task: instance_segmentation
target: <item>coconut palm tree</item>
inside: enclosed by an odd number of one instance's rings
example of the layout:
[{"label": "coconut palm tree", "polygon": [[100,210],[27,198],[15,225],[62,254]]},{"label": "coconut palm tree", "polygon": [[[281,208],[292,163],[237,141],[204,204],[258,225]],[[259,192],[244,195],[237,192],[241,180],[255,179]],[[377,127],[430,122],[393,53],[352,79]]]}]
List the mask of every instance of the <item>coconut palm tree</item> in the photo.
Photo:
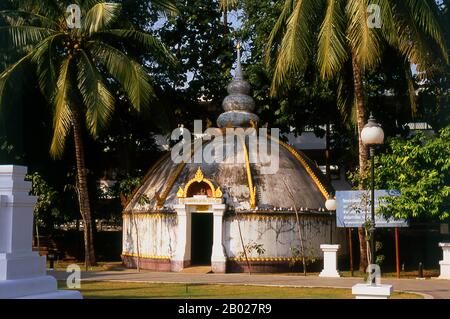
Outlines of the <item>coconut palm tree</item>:
[{"label": "coconut palm tree", "polygon": [[[143,67],[130,57],[126,49],[129,43],[155,55],[162,63],[176,63],[169,51],[152,35],[136,30],[128,23],[119,18],[121,13],[121,5],[117,3],[109,3],[97,0],[71,0],[67,2],[50,0],[33,1],[29,0],[11,0],[15,10],[1,11],[0,15],[9,25],[0,28],[0,39],[24,55],[0,75],[0,99],[5,98],[5,88],[8,81],[16,80],[12,75],[26,65],[32,65],[41,91],[52,107],[53,117],[53,137],[50,148],[50,154],[57,159],[64,153],[66,138],[73,132],[76,158],[77,177],[76,181],[80,211],[84,224],[85,261],[87,266],[95,265],[96,261],[94,251],[92,217],[87,185],[87,177],[83,139],[83,130],[87,129],[88,133],[94,137],[109,123],[115,107],[115,96],[110,90],[110,84],[117,84],[121,87],[123,95],[137,112],[148,105],[156,98],[149,76]],[[77,16],[66,17],[67,6],[73,3],[80,7],[82,20],[77,28]],[[154,0],[154,4],[171,13],[176,13],[176,8],[170,0]]]},{"label": "coconut palm tree", "polygon": [[[349,88],[348,83],[341,82],[347,70],[351,71],[352,84],[347,92],[352,92],[352,97],[345,96],[344,90],[337,92],[339,106],[345,109],[345,101],[352,103],[359,136],[365,123],[365,106],[364,71],[380,63],[384,47],[391,46],[405,59],[406,78],[411,79],[410,63],[417,65],[418,71],[425,75],[433,53],[438,52],[448,61],[448,57],[437,16],[438,9],[435,0],[285,0],[282,11],[270,35],[266,51],[266,64],[273,69],[272,94],[277,94],[289,85],[289,80],[293,74],[304,71],[312,57],[314,56],[322,79],[340,79],[339,89]],[[359,165],[363,177],[366,172],[367,151],[359,137]],[[359,230],[361,256],[367,256],[363,228]],[[360,270],[365,271],[367,260],[361,257]],[[381,24],[373,23],[378,19]]]}]

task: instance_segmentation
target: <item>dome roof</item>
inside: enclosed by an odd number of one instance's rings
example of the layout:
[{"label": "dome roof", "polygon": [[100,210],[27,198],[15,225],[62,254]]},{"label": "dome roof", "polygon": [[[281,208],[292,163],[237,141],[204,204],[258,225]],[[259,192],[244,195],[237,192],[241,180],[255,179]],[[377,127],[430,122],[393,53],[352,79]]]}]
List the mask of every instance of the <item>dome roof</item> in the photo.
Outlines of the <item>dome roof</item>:
[{"label": "dome roof", "polygon": [[[220,188],[218,192],[228,206],[228,210],[279,211],[285,212],[296,209],[300,211],[324,211],[326,199],[334,192],[330,184],[317,166],[301,152],[297,151],[287,144],[274,138],[258,136],[269,140],[268,144],[275,142],[279,147],[279,161],[278,170],[272,174],[268,174],[265,170],[270,165],[259,162],[254,163],[249,161],[249,137],[246,136],[245,142],[237,145],[227,145],[228,140],[215,138],[203,144],[202,148],[193,149],[194,143],[190,146],[193,151],[191,158],[203,158],[203,151],[207,145],[212,149],[222,148],[224,160],[200,163],[176,163],[170,158],[170,151],[158,161],[149,171],[145,177],[141,186],[135,191],[126,207],[124,212],[142,212],[173,211],[179,197],[186,196],[183,190],[194,181],[200,182],[203,176],[213,191]],[[250,95],[250,85],[244,78],[240,62],[240,52],[238,46],[238,58],[235,76],[228,88],[229,95],[224,99],[223,104],[224,111],[217,120],[220,131],[224,131],[226,127],[255,127],[260,119],[253,112],[255,104],[253,99]]]},{"label": "dome roof", "polygon": [[[162,157],[149,171],[142,184],[132,197],[125,210],[128,212],[168,210],[173,210],[173,206],[178,204],[177,192],[185,187],[188,182],[193,179],[199,168],[204,176],[213,183],[216,189],[220,187],[229,210],[251,210],[251,194],[246,163],[238,163],[235,158],[245,157],[245,149],[241,147],[224,154],[225,161],[220,163],[185,163],[177,164],[172,161],[169,153]],[[295,207],[300,211],[323,211],[325,201],[333,191],[323,174],[315,164],[302,153],[295,150],[288,145],[280,141],[279,154],[279,170],[274,174],[263,174],[261,170],[266,164],[258,163],[250,164],[250,177],[253,187],[256,187],[256,211],[277,210],[288,211]],[[143,193],[147,201],[141,200]],[[193,159],[196,152],[202,152],[201,148],[194,153]],[[208,143],[216,143],[215,139]],[[245,142],[248,148],[248,141]],[[294,200],[290,194],[294,195]]]}]

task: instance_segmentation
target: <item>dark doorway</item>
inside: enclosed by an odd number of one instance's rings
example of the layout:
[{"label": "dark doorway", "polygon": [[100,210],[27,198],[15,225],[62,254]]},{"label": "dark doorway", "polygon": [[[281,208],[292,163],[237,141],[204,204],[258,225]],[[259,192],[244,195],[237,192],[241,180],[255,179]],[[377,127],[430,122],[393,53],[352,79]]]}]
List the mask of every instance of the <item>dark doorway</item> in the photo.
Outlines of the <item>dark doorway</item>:
[{"label": "dark doorway", "polygon": [[211,265],[211,259],[213,240],[213,214],[207,213],[192,213],[192,221],[191,244],[191,265]]}]

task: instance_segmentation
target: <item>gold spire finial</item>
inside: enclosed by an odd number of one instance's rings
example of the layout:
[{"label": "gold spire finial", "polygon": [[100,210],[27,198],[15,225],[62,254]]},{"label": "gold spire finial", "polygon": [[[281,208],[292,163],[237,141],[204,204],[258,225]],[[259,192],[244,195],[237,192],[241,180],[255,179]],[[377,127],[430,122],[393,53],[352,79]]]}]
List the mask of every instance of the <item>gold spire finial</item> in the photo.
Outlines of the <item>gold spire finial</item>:
[{"label": "gold spire finial", "polygon": [[238,51],[241,49],[241,45],[240,41],[238,41],[236,47]]}]

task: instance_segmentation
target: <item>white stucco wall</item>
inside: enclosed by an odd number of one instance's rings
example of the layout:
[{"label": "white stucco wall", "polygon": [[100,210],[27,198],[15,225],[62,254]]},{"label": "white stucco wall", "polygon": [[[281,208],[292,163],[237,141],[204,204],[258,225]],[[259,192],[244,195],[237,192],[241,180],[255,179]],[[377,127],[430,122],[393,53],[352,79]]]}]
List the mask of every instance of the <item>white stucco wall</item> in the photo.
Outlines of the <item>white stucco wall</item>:
[{"label": "white stucco wall", "polygon": [[[288,258],[292,257],[291,246],[299,249],[300,245],[295,215],[265,218],[240,216],[239,220],[243,239],[245,244],[252,242],[263,245],[265,253],[259,256],[254,252],[249,257],[273,257]],[[177,215],[147,214],[136,214],[136,223],[138,227],[140,242],[140,256],[149,256],[171,257],[174,253],[177,241]],[[320,249],[320,244],[330,244],[330,220],[322,217],[304,216],[301,219],[305,253],[307,257],[321,259],[324,255]],[[236,216],[226,216],[224,220],[223,239],[226,257],[236,257],[243,251]],[[136,228],[130,215],[124,215],[123,228],[123,253],[137,254],[136,239]],[[340,254],[346,253],[346,247],[345,230],[335,227],[334,219],[332,228],[333,244],[341,244]]]},{"label": "white stucco wall", "polygon": [[137,226],[139,237],[139,252],[142,257],[151,256],[170,257],[174,252],[176,245],[176,240],[177,220],[176,215],[172,214],[171,215],[155,214],[151,216],[148,214],[135,214],[134,221],[131,215],[126,214],[123,219],[123,253],[130,254],[137,254],[136,227]]},{"label": "white stucco wall", "polygon": [[[249,257],[269,257],[287,258],[292,257],[292,252],[291,247],[300,248],[300,243],[295,214],[288,217],[278,218],[250,218],[240,217],[239,220],[243,240],[245,244],[252,242],[263,245],[265,253],[260,256],[254,251]],[[330,244],[330,220],[328,219],[305,216],[300,219],[305,253],[306,257],[317,258],[322,258],[323,254],[320,248],[320,244]],[[224,244],[227,257],[236,257],[243,251],[239,233],[238,220],[235,216],[231,216],[226,219],[224,227]],[[345,247],[345,233],[340,229],[335,229],[335,222],[333,219],[332,229],[333,241],[334,245],[338,243]],[[346,252],[344,248],[340,253]]]}]

